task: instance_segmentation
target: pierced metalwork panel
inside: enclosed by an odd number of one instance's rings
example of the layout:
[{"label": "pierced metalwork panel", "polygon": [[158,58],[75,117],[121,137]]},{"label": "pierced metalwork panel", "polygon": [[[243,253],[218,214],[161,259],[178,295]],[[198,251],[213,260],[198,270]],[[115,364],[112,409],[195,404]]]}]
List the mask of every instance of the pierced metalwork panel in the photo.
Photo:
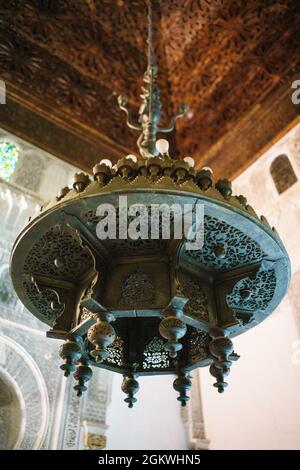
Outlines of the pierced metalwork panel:
[{"label": "pierced metalwork panel", "polygon": [[[172,365],[168,353],[164,348],[165,340],[159,337],[159,318],[143,318],[145,319],[137,318],[133,320],[126,318],[118,319],[113,323],[117,336],[115,340],[111,345],[107,347],[108,357],[102,364],[117,371],[120,369],[129,369],[136,370],[139,374],[155,372],[158,373],[172,370]],[[91,347],[89,343],[87,347],[89,351]],[[101,366],[101,364],[94,363],[97,365]]]},{"label": "pierced metalwork panel", "polygon": [[275,292],[276,284],[276,279],[275,272],[272,268],[271,270],[259,271],[254,280],[249,277],[243,279],[236,283],[231,293],[226,298],[227,303],[230,308],[235,309],[255,311],[260,310],[265,310],[272,299]]},{"label": "pierced metalwork panel", "polygon": [[188,327],[190,328],[190,333],[188,339],[188,343],[189,347],[188,351],[189,357],[189,361],[195,363],[193,362],[198,362],[205,359],[209,357],[210,353],[208,347],[211,340],[209,334],[203,331],[196,329],[192,327]]},{"label": "pierced metalwork panel", "polygon": [[112,311],[125,311],[162,309],[167,305],[170,300],[170,283],[168,265],[166,262],[161,262],[158,258],[146,262],[136,259],[129,263],[124,263],[116,264],[110,273],[110,281],[106,286],[103,295],[102,303],[108,309]]},{"label": "pierced metalwork panel", "polygon": [[[108,356],[103,362],[104,365],[113,370],[117,371],[121,369],[128,367],[128,337],[129,331],[127,319],[118,319],[112,323],[116,333],[116,337],[114,341],[107,348]],[[101,367],[101,363],[94,363],[94,365]],[[88,314],[88,309],[83,309],[87,316]],[[91,348],[91,343],[88,342],[89,346],[88,345],[89,351]]]},{"label": "pierced metalwork panel", "polygon": [[144,239],[133,240],[127,239],[129,240],[106,240],[105,243],[108,249],[116,255],[120,255],[124,256],[146,254],[158,254],[162,252],[166,245],[166,242],[163,240],[142,240]]},{"label": "pierced metalwork panel", "polygon": [[80,239],[75,231],[64,227],[54,226],[44,234],[27,255],[24,266],[24,272],[29,274],[51,276],[58,278],[62,278],[69,281],[76,280],[93,266],[93,260],[88,250],[81,245]]},{"label": "pierced metalwork panel", "polygon": [[39,288],[35,282],[29,281],[24,281],[23,286],[26,292],[29,299],[34,306],[38,311],[40,316],[47,321],[54,322],[63,312],[65,307],[64,304],[60,303],[58,294],[52,289],[44,288]]},{"label": "pierced metalwork panel", "polygon": [[155,288],[151,274],[145,272],[139,267],[136,271],[128,275],[124,282],[122,286],[119,302],[119,307],[129,307],[134,308],[138,305],[145,302],[150,306],[155,300]]},{"label": "pierced metalwork panel", "polygon": [[[149,227],[148,239],[143,239],[133,240],[129,238],[125,240],[119,239],[119,237],[115,240],[111,240],[109,239],[105,240],[105,246],[116,256],[122,256],[146,254],[156,254],[161,253],[165,250],[166,244],[166,240],[160,239],[155,240],[151,239],[150,224]],[[81,216],[82,219],[95,231],[98,223],[103,217],[96,215],[96,210],[89,210]],[[119,218],[119,208],[116,208],[116,222],[117,234],[118,236]],[[134,218],[128,215],[127,221],[128,225]],[[160,236],[162,231],[161,219],[159,225],[159,230]],[[147,206],[149,221],[150,219],[150,208]]]},{"label": "pierced metalwork panel", "polygon": [[259,245],[247,235],[241,231],[225,222],[206,215],[204,221],[204,247],[200,250],[191,250],[185,252],[185,256],[194,260],[205,267],[214,270],[221,270],[230,269],[252,263],[261,261],[264,255]]},{"label": "pierced metalwork panel", "polygon": [[147,344],[147,345],[144,351],[143,356],[143,363],[142,365],[144,370],[151,369],[168,369],[170,366],[170,361],[169,356],[167,352],[164,348],[164,340],[156,336]]},{"label": "pierced metalwork panel", "polygon": [[114,342],[107,348],[108,352],[108,356],[105,362],[111,365],[114,365],[120,367],[124,366],[124,341],[121,337],[117,336]]},{"label": "pierced metalwork panel", "polygon": [[208,298],[200,283],[200,279],[198,282],[186,273],[181,273],[179,277],[180,277],[180,286],[183,293],[189,299],[183,310],[184,314],[199,319],[206,321],[209,321],[209,307]]}]

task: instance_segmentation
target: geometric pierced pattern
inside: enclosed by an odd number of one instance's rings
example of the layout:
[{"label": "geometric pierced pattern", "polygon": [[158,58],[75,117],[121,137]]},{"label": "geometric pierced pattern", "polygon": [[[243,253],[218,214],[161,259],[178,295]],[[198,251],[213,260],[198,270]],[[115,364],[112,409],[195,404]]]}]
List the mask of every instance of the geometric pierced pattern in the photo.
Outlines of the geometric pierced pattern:
[{"label": "geometric pierced pattern", "polygon": [[197,282],[192,278],[185,273],[180,274],[180,287],[184,295],[188,297],[188,301],[183,309],[184,314],[199,319],[206,321],[209,321],[209,312],[208,299],[199,282]]},{"label": "geometric pierced pattern", "polygon": [[119,307],[129,307],[133,308],[141,304],[149,304],[150,307],[155,300],[155,289],[152,276],[148,273],[144,272],[141,268],[139,268],[128,275],[125,279],[122,286],[119,301]]},{"label": "geometric pierced pattern", "polygon": [[64,311],[65,305],[60,303],[59,297],[55,290],[47,288],[39,288],[35,282],[24,281],[23,285],[26,291],[27,295],[31,302],[39,312],[40,316],[44,317],[46,321],[54,322]]},{"label": "geometric pierced pattern", "polygon": [[56,225],[46,232],[33,247],[27,256],[24,266],[24,271],[30,274],[50,276],[71,281],[77,279],[92,267],[93,261],[87,249],[82,246],[76,231]]},{"label": "geometric pierced pattern", "polygon": [[108,356],[105,362],[121,367],[124,365],[124,343],[123,339],[118,336],[117,336],[113,343],[109,346],[107,347],[108,355]]},{"label": "geometric pierced pattern", "polygon": [[[119,215],[120,211],[119,207],[116,207],[116,239],[105,239],[104,242],[106,248],[114,254],[114,256],[123,256],[144,254],[148,253],[152,254],[156,254],[161,252],[165,249],[166,241],[162,239],[161,234],[162,231],[161,216],[159,222],[159,238],[156,240],[151,238],[151,231],[149,223],[148,238],[146,239],[142,239],[140,238],[136,240],[130,238],[128,234],[126,239],[119,238]],[[96,210],[89,210],[81,215],[81,219],[85,221],[87,225],[95,231],[97,225],[100,220],[107,216],[96,216]],[[153,221],[153,213],[151,216],[150,208],[147,206],[148,216],[145,220],[147,224],[148,221]],[[129,227],[130,223],[136,218],[127,214],[123,216],[127,218],[127,227]],[[173,219],[173,216],[171,212],[170,217],[171,223]],[[171,231],[172,229],[172,223],[171,224]]]},{"label": "geometric pierced pattern", "polygon": [[170,364],[168,352],[164,348],[164,341],[158,337],[154,337],[147,345],[144,351],[143,358],[144,356],[143,365],[143,369],[161,369],[168,368]]},{"label": "geometric pierced pattern", "polygon": [[116,256],[136,256],[146,254],[158,254],[162,252],[165,248],[165,240],[161,240],[141,239],[133,240],[129,239],[123,240],[105,240],[105,247],[112,253]]},{"label": "geometric pierced pattern", "polygon": [[[259,245],[247,235],[236,228],[230,225],[225,222],[209,216],[205,216],[204,223],[204,245],[202,249],[198,250],[192,250],[186,251],[185,256],[192,258],[198,263],[208,268],[216,270],[221,270],[230,269],[252,263],[261,261],[264,255]],[[224,249],[223,256],[217,256],[216,251],[216,247],[220,247]]]},{"label": "geometric pierced pattern", "polygon": [[[264,311],[272,299],[276,288],[276,278],[274,269],[270,269],[272,270],[260,271],[254,279],[248,277],[237,282],[232,291],[226,298],[228,306],[233,309],[249,310],[254,312],[258,310]],[[246,298],[243,298],[243,292],[247,294]]]},{"label": "geometric pierced pattern", "polygon": [[191,327],[192,331],[189,337],[189,357],[192,362],[197,362],[208,357],[209,353],[208,346],[211,340],[209,334],[204,331],[195,329]]}]

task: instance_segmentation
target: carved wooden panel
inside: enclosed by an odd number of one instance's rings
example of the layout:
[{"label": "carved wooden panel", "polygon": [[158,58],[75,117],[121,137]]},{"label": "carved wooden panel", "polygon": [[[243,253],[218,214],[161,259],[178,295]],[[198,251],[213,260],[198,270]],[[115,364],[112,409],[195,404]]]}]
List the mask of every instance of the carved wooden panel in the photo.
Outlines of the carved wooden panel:
[{"label": "carved wooden panel", "polygon": [[[116,94],[127,94],[131,102],[138,104],[142,76],[146,66],[146,2],[134,0],[55,0],[11,0],[7,2],[1,1],[0,20],[0,77],[6,81],[11,96],[26,107],[34,107],[37,113],[62,127],[66,123],[77,133],[85,134],[86,139],[94,142],[97,136],[108,144],[113,142],[126,149],[135,149],[136,134],[126,127],[124,118],[116,103]],[[298,0],[172,0],[163,1],[153,0],[155,29],[154,41],[159,71],[159,82],[166,120],[181,101],[190,105],[189,115],[178,123],[176,135],[171,142],[173,149],[183,155],[193,155],[200,164],[220,141],[233,132],[246,119],[250,119],[254,130],[259,135],[259,123],[254,124],[253,112],[284,82],[290,87],[289,72],[300,64],[299,44],[300,4]],[[243,141],[227,155],[229,174],[237,171],[239,154],[243,151]],[[290,115],[282,125],[289,125]],[[91,165],[96,161],[93,154]],[[5,117],[0,120],[5,126]],[[271,118],[268,125],[273,126]]]}]

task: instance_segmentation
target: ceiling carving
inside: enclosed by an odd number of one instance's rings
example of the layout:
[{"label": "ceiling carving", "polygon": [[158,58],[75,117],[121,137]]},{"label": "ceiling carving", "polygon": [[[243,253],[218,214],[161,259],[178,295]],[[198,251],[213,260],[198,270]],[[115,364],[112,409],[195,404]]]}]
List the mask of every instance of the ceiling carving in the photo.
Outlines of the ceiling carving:
[{"label": "ceiling carving", "polygon": [[[194,156],[198,164],[214,164],[219,160],[223,149],[223,163],[228,176],[235,176],[260,151],[299,115],[299,111],[291,103],[289,97],[292,76],[299,68],[300,61],[299,44],[300,4],[298,0],[174,0],[154,1],[154,40],[164,114],[166,122],[182,101],[191,107],[186,117],[178,122],[170,143],[175,153]],[[54,0],[11,0],[1,1],[0,20],[0,76],[7,84],[8,98],[41,118],[28,137],[36,140],[47,141],[43,146],[76,165],[87,169],[98,160],[97,149],[113,157],[121,155],[124,151],[135,150],[136,134],[126,127],[124,117],[117,105],[116,96],[121,93],[127,95],[138,112],[140,88],[146,65],[146,2],[131,0]],[[73,155],[64,155],[64,148],[50,148],[49,125],[44,122],[63,128],[87,141],[87,155],[81,159],[74,150]],[[5,125],[10,119],[12,105],[0,109],[0,124]],[[273,103],[283,102],[279,115]],[[23,136],[27,132],[23,121],[20,125]],[[16,111],[14,126],[18,127],[19,115]],[[247,130],[251,135],[240,136]],[[236,142],[236,148],[230,144]]]}]

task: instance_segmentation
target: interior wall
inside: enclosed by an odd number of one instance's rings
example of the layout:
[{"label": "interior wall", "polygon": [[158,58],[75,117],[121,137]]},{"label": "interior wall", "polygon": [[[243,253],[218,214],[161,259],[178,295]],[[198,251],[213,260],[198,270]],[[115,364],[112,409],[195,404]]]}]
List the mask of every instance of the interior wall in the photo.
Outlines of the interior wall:
[{"label": "interior wall", "polygon": [[[205,424],[211,449],[300,449],[300,402],[299,398],[300,382],[300,349],[299,332],[297,328],[300,291],[299,282],[300,262],[300,125],[299,124],[249,168],[237,178],[233,186],[234,194],[242,194],[246,196],[250,205],[260,214],[265,215],[271,225],[276,227],[289,253],[292,264],[292,281],[288,294],[274,313],[264,322],[239,337],[233,339],[235,350],[241,356],[240,361],[233,363],[229,377],[225,380],[230,384],[222,396],[212,386],[214,381],[206,368],[200,371]],[[270,173],[270,165],[276,157],[283,154],[287,155],[297,177],[298,181],[283,193],[279,195]]]},{"label": "interior wall", "polygon": [[[62,341],[45,337],[48,327],[30,313],[16,297],[9,272],[9,256],[15,239],[30,217],[39,211],[41,206],[49,199],[53,199],[60,189],[67,184],[72,185],[73,176],[77,169],[23,140],[0,129],[0,144],[2,151],[10,156],[8,168],[9,172],[5,171],[3,165],[0,169],[0,214],[1,218],[0,231],[0,378],[3,382],[4,373],[15,394],[10,397],[3,392],[3,384],[0,379],[0,449],[54,449],[75,450],[84,448],[99,450],[105,448],[106,411],[110,398],[110,376],[107,371],[99,368],[93,370],[93,377],[85,394],[80,399],[73,388],[75,384],[72,375],[67,379],[60,368],[62,361],[57,352]],[[14,165],[11,153],[6,149],[7,144],[19,152]],[[18,391],[19,403],[15,399]]]},{"label": "interior wall", "polygon": [[114,374],[111,404],[108,413],[107,421],[109,425],[108,434],[107,449],[112,450],[120,449],[137,450],[157,449],[158,450],[183,449],[187,448],[185,431],[180,413],[180,406],[177,400],[177,394],[173,388],[172,384],[174,380],[174,376],[148,376],[139,378],[140,389],[136,396],[138,400],[130,410],[127,405],[123,400],[126,396],[121,390],[122,375],[118,374]]}]

